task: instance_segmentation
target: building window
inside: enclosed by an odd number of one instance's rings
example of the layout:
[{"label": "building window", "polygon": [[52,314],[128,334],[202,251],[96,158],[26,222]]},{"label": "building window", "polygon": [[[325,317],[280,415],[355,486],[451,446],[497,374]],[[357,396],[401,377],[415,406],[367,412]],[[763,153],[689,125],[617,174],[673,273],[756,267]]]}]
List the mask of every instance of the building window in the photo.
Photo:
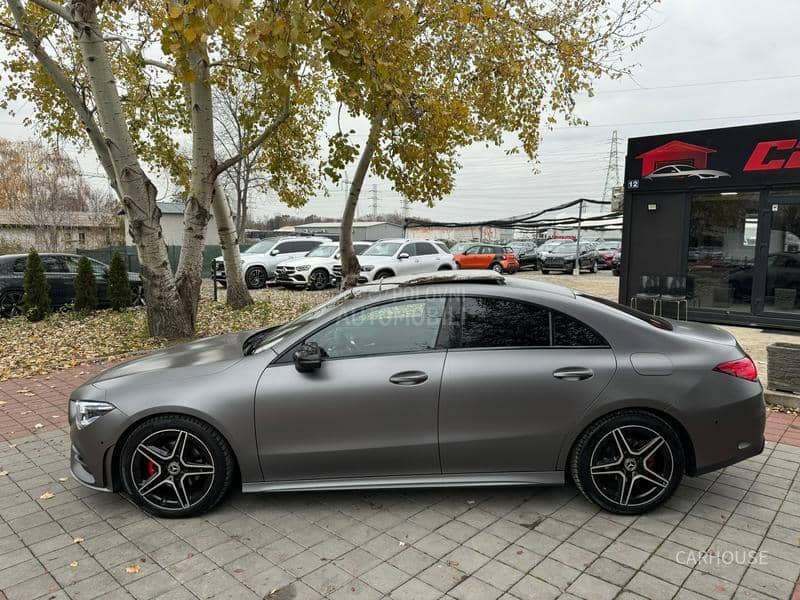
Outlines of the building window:
[{"label": "building window", "polygon": [[759,192],[698,193],[692,197],[687,258],[687,285],[689,294],[695,307],[741,312],[750,312],[755,256],[755,242],[758,218]]},{"label": "building window", "polygon": [[78,235],[78,241],[80,245],[84,245],[86,242],[86,233],[84,232],[79,232]]}]

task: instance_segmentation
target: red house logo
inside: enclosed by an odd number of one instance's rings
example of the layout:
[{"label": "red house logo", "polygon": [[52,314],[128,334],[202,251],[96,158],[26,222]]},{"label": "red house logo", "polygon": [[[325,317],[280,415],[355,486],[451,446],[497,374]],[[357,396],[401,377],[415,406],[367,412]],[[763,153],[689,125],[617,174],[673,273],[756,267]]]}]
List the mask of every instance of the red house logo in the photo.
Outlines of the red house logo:
[{"label": "red house logo", "polygon": [[642,177],[649,175],[658,168],[669,165],[687,165],[692,166],[696,169],[707,169],[708,155],[717,150],[674,140],[635,157],[642,160]]}]

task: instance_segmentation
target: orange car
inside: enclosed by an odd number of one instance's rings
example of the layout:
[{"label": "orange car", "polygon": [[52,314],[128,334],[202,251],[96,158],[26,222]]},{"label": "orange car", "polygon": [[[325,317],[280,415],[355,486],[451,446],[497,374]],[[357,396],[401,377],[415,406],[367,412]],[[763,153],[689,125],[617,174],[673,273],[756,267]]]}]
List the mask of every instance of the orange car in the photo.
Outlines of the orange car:
[{"label": "orange car", "polygon": [[518,260],[510,248],[498,245],[482,244],[477,244],[468,248],[461,253],[455,255],[454,258],[460,269],[490,269],[500,272],[504,272],[513,273],[520,269],[520,265]]}]

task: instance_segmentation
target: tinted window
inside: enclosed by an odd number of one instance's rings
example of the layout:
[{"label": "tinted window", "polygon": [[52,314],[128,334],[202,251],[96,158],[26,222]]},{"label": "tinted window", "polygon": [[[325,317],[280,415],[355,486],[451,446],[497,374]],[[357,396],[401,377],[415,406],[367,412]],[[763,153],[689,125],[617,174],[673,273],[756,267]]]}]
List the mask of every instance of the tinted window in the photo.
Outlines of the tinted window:
[{"label": "tinted window", "polygon": [[[71,273],[77,273],[78,271],[79,258],[72,256],[65,256],[64,259],[67,269]],[[102,263],[89,259],[92,270],[96,277],[101,277],[106,275],[106,267]]]},{"label": "tinted window", "polygon": [[417,242],[415,245],[416,256],[427,255],[433,255],[438,254],[438,251],[434,248],[432,244],[425,242]]},{"label": "tinted window", "polygon": [[369,245],[356,245],[355,244],[354,249],[356,255],[361,255],[366,249],[370,247]]},{"label": "tinted window", "polygon": [[26,256],[15,260],[13,266],[13,272],[24,272],[26,267],[27,260]]},{"label": "tinted window", "polygon": [[421,298],[384,304],[366,309],[337,321],[306,340],[316,342],[324,350],[328,357],[335,358],[375,355],[391,353],[407,353],[431,350],[436,348],[445,304],[445,298]]},{"label": "tinted window", "polygon": [[552,316],[553,346],[607,346],[606,341],[589,327],[576,319],[562,313],[553,311]]},{"label": "tinted window", "polygon": [[667,320],[632,308],[601,297],[597,297],[586,294],[581,294],[582,297],[589,299],[644,321],[660,329],[671,331],[673,328],[672,324]]},{"label": "tinted window", "polygon": [[459,346],[463,348],[493,347],[550,346],[549,311],[542,307],[499,298],[464,297],[462,305],[462,332]]},{"label": "tinted window", "polygon": [[280,251],[281,254],[303,252],[307,252],[319,246],[321,242],[317,241],[290,241],[281,243],[275,247]]},{"label": "tinted window", "polygon": [[415,248],[416,244],[414,243],[409,243],[404,246],[401,250],[399,254],[407,253],[410,257],[416,256],[416,250]]},{"label": "tinted window", "polygon": [[66,266],[60,258],[60,257],[48,255],[41,256],[43,266],[45,272],[61,272],[59,273],[67,272]]}]

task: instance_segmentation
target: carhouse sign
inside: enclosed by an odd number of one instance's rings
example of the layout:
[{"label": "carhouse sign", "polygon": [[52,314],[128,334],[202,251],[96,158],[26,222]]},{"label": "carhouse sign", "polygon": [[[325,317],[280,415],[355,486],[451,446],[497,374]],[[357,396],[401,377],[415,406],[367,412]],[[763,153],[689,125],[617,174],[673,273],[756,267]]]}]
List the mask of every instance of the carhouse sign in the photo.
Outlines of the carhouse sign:
[{"label": "carhouse sign", "polygon": [[646,190],[676,190],[686,188],[710,188],[737,186],[761,186],[775,184],[800,184],[800,121],[781,122],[636,138],[629,139],[625,174],[626,188],[631,191]]}]

